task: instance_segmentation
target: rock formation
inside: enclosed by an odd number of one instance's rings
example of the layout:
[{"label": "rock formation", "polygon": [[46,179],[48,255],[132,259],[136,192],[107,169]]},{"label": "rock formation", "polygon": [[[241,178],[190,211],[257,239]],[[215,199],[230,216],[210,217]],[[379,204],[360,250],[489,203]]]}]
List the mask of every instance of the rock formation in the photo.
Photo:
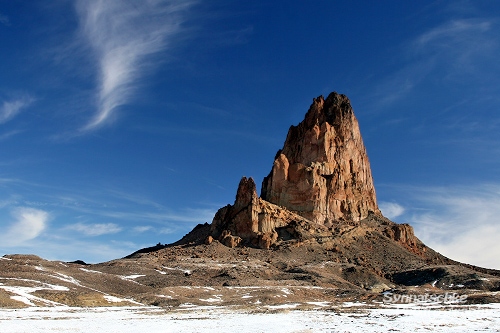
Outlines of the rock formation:
[{"label": "rock formation", "polygon": [[[222,208],[216,213],[211,226],[211,237],[230,247],[245,245],[263,248],[268,248],[273,244],[299,234],[299,226],[314,225],[316,234],[331,234],[335,227],[338,232],[342,226],[355,225],[372,213],[380,215],[376,200],[375,191],[368,159],[355,116],[347,97],[333,92],[325,100],[322,96],[315,98],[304,119],[298,126],[292,126],[289,131],[283,149],[278,151],[271,171],[262,184],[261,199],[257,195],[255,181],[251,178],[243,177],[239,185],[234,204]],[[285,228],[294,224],[295,229]],[[400,233],[389,233],[395,237]]]},{"label": "rock formation", "polygon": [[17,255],[0,257],[0,307],[47,306],[131,306],[140,304],[165,307],[169,312],[186,304],[205,305],[216,297],[217,306],[244,306],[245,312],[254,309],[267,311],[281,302],[312,308],[320,301],[331,306],[340,301],[383,302],[386,290],[402,295],[428,295],[432,293],[467,295],[469,304],[500,301],[500,271],[458,263],[432,250],[416,237],[410,225],[394,223],[381,215],[378,209],[368,160],[356,120],[347,97],[332,92],[325,101],[322,97],[315,98],[302,123],[291,127],[282,150],[276,156],[271,173],[263,180],[262,195],[258,196],[254,179],[242,177],[233,203],[218,210],[211,224],[199,224],[179,241],[166,245],[160,244],[139,250],[124,258],[100,264],[49,262],[35,256]]},{"label": "rock formation", "polygon": [[334,92],[330,94],[326,100],[321,96],[315,99],[304,119],[298,126],[291,126],[282,150],[278,151],[271,172],[264,180],[262,186],[262,198],[277,205],[285,207],[316,223],[331,225],[339,221],[357,222],[367,217],[370,211],[379,213],[368,157],[361,136],[357,120],[347,97]]},{"label": "rock formation", "polygon": [[294,222],[300,222],[309,223],[311,222],[298,215],[268,202],[258,197],[254,180],[250,178],[243,177],[240,182],[234,204],[223,207],[216,213],[211,226],[211,236],[219,240],[225,245],[231,247],[237,246],[242,242],[247,245],[262,248],[268,248],[278,240],[280,229]]}]

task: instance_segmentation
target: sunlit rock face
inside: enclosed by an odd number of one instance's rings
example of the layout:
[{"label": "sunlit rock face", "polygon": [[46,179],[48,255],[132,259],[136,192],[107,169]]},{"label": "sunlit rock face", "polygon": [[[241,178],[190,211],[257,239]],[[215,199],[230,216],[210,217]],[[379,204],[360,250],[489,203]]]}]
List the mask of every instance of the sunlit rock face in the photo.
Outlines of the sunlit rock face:
[{"label": "sunlit rock face", "polygon": [[303,121],[296,126],[291,126],[283,147],[276,155],[272,170],[262,183],[261,198],[276,205],[284,207],[314,222],[328,226],[340,222],[356,222],[367,217],[370,211],[379,214],[370,166],[357,121],[348,98],[334,92],[325,99],[321,96],[314,99]]},{"label": "sunlit rock face", "polygon": [[370,213],[379,214],[369,162],[356,119],[347,96],[331,93],[326,100],[322,96],[315,98],[304,119],[299,125],[290,127],[283,149],[277,152],[271,172],[262,183],[261,198],[257,194],[255,182],[252,178],[243,177],[240,182],[234,204],[221,208],[216,214],[211,225],[210,237],[217,240],[230,247],[243,246],[247,245],[262,248],[268,248],[282,241],[293,239],[303,241],[312,237],[331,237],[333,231],[338,232],[344,227],[351,225],[357,225],[359,221],[368,217]]},{"label": "sunlit rock face", "polygon": [[250,178],[243,177],[240,182],[234,204],[226,206],[218,210],[211,225],[211,236],[220,241],[226,246],[233,247],[240,245],[240,243],[261,248],[268,248],[278,240],[278,230],[293,223],[309,223],[311,222],[294,213],[266,201],[258,197],[254,180]]}]

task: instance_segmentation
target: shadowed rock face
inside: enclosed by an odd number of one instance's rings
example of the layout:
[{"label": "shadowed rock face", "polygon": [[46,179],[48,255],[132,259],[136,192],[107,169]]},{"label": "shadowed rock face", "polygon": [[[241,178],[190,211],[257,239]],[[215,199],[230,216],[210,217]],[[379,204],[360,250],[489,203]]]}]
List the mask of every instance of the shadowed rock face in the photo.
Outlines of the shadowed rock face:
[{"label": "shadowed rock face", "polygon": [[340,221],[357,222],[367,217],[370,212],[380,214],[377,204],[375,191],[368,158],[361,136],[357,120],[347,97],[333,92],[325,99],[321,96],[314,99],[303,121],[297,126],[291,126],[283,147],[277,154],[270,174],[263,181],[261,195],[262,199],[286,208],[314,222],[328,226]]}]

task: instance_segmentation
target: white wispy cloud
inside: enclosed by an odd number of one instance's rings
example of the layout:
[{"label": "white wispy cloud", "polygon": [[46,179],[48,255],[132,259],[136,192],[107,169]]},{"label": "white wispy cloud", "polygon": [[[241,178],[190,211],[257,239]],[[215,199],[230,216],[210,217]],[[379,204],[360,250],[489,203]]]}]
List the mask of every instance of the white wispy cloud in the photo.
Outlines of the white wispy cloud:
[{"label": "white wispy cloud", "polygon": [[474,187],[423,188],[412,188],[414,207],[407,209],[408,214],[403,215],[410,224],[414,226],[416,235],[429,246],[452,259],[481,266],[500,269],[500,216],[500,185],[487,184]]},{"label": "white wispy cloud", "polygon": [[155,229],[151,226],[138,226],[133,228],[133,232],[138,233],[143,233],[145,232],[154,230]]},{"label": "white wispy cloud", "polygon": [[440,43],[439,47],[444,46],[450,46],[450,44],[457,43],[461,44],[466,40],[471,43],[471,38],[475,37],[477,33],[482,33],[491,29],[492,24],[490,21],[478,19],[463,19],[461,20],[452,20],[434,28],[424,33],[417,38],[416,43],[422,46],[426,46],[433,42],[438,42]]},{"label": "white wispy cloud", "polygon": [[145,221],[154,222],[162,224],[179,223],[200,223],[211,222],[215,213],[214,209],[184,209],[176,212],[173,211],[169,212],[156,212],[134,211],[104,211],[94,212],[97,214],[104,217],[113,218],[123,220]]},{"label": "white wispy cloud", "polygon": [[75,223],[77,224],[68,225],[65,229],[76,231],[88,236],[98,236],[108,234],[112,234],[120,232],[122,229],[120,226],[114,223],[95,224]]},{"label": "white wispy cloud", "polygon": [[179,231],[175,228],[161,228],[159,231],[160,234],[172,234],[176,232],[177,231]]},{"label": "white wispy cloud", "polygon": [[119,190],[109,189],[107,192],[113,197],[117,198],[121,201],[126,201],[136,205],[152,207],[158,209],[164,209],[165,207],[151,199],[140,195],[135,193],[131,193]]},{"label": "white wispy cloud", "polygon": [[94,53],[98,63],[98,70],[99,84],[97,102],[97,113],[89,123],[85,126],[84,130],[93,129],[113,119],[115,112],[118,107],[127,103],[133,96],[140,79],[154,63],[151,56],[168,48],[175,37],[181,33],[186,10],[191,7],[194,1],[184,0],[150,0],[141,2],[113,0],[82,0],[77,2],[77,10],[83,34]]},{"label": "white wispy cloud", "polygon": [[11,131],[4,133],[0,135],[0,141],[3,141],[8,139],[22,132],[23,131],[16,130],[12,130],[14,131]]},{"label": "white wispy cloud", "polygon": [[123,257],[132,253],[141,248],[149,246],[151,244],[134,243],[132,242],[108,240],[104,241],[94,238],[62,238],[53,239],[36,239],[30,242],[29,246],[20,247],[16,247],[16,251],[20,251],[20,253],[33,253],[45,259],[66,261],[83,260],[88,263],[97,263],[111,260]]},{"label": "white wispy cloud", "polygon": [[[52,205],[69,209],[80,212],[86,215],[98,216],[102,219],[115,219],[121,221],[133,221],[137,223],[152,223],[162,225],[166,224],[189,223],[200,223],[211,222],[216,211],[223,204],[210,204],[210,208],[173,208],[164,206],[146,197],[135,194],[129,194],[123,191],[110,190],[99,193],[92,191],[92,199],[87,195],[76,195],[76,190],[70,195],[63,195],[49,196],[50,200],[56,202]],[[6,182],[11,180],[6,178]]]},{"label": "white wispy cloud", "polygon": [[10,25],[10,21],[9,17],[1,13],[0,14],[0,23],[4,25],[8,26]]},{"label": "white wispy cloud", "polygon": [[33,103],[34,99],[30,97],[25,97],[10,101],[4,101],[0,107],[0,124],[6,123],[20,113],[22,109],[27,107]]},{"label": "white wispy cloud", "polygon": [[420,35],[413,43],[413,51],[417,57],[424,57],[427,62],[432,62],[435,68],[444,68],[448,76],[455,76],[463,73],[474,74],[483,62],[495,54],[498,54],[498,40],[497,36],[498,30],[493,20],[487,19],[477,19],[472,19],[452,20],[434,28]]},{"label": "white wispy cloud", "polygon": [[16,246],[23,245],[27,242],[36,238],[46,229],[50,214],[47,212],[42,210],[25,207],[18,207],[11,212],[15,220],[1,233],[0,240],[3,246]]},{"label": "white wispy cloud", "polygon": [[405,210],[404,207],[396,203],[392,202],[379,202],[379,207],[382,212],[384,216],[390,219],[393,219],[403,214]]},{"label": "white wispy cloud", "polygon": [[498,37],[499,29],[496,21],[489,18],[471,18],[469,19],[454,19],[446,21],[422,32],[410,40],[402,44],[399,52],[394,52],[397,56],[393,61],[401,62],[398,69],[384,76],[377,84],[374,92],[379,108],[383,108],[408,96],[427,82],[428,78],[432,76],[433,80],[452,81],[467,76],[467,80],[480,79],[478,83],[488,84],[485,79],[492,71],[491,65],[496,66],[500,48]]}]

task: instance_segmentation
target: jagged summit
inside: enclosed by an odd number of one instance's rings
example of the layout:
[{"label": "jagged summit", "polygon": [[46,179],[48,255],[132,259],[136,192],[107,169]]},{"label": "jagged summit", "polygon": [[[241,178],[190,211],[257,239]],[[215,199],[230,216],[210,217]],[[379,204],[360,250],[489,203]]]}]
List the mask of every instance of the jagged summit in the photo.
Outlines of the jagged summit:
[{"label": "jagged summit", "polygon": [[[325,99],[321,96],[314,99],[303,121],[296,126],[291,126],[283,147],[276,155],[271,172],[262,182],[261,198],[258,197],[254,179],[243,177],[240,182],[234,204],[222,208],[216,213],[211,226],[211,237],[230,247],[242,245],[265,248],[290,239],[302,240],[314,235],[324,237],[331,237],[335,230],[339,231],[346,226],[356,225],[371,214],[381,216],[377,203],[368,157],[361,136],[357,120],[347,97],[333,92]],[[303,232],[310,229],[315,232]]]},{"label": "jagged summit", "polygon": [[297,126],[291,126],[283,147],[276,155],[271,172],[263,181],[261,195],[263,199],[291,210],[314,222],[327,225],[332,225],[339,221],[357,222],[368,216],[369,212],[379,213],[368,157],[361,136],[357,120],[347,97],[333,92],[325,100],[322,95],[314,99],[303,121]]}]

